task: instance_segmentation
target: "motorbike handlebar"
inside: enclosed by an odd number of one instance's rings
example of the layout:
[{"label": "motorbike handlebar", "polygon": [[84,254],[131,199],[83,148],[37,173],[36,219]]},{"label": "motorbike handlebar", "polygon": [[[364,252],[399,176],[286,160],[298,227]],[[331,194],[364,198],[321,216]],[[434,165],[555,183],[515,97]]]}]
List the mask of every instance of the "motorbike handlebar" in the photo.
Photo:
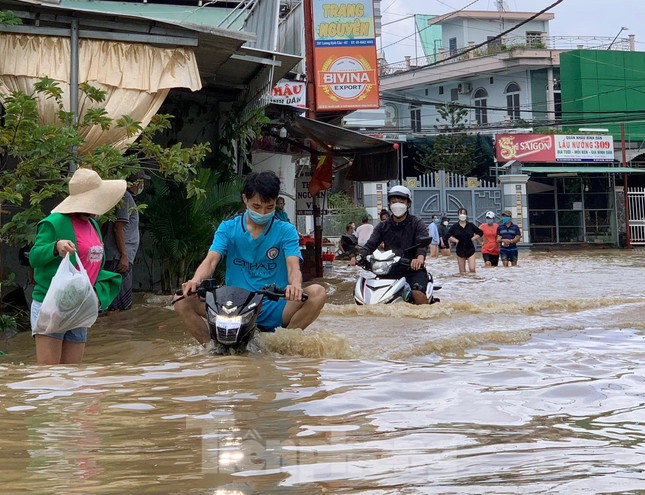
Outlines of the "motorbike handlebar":
[{"label": "motorbike handlebar", "polygon": [[410,267],[412,259],[402,257],[398,262],[399,265],[406,267]]},{"label": "motorbike handlebar", "polygon": [[[258,294],[267,296],[269,299],[276,300],[285,296],[285,290],[280,288],[275,284],[271,284],[255,292]],[[216,279],[204,279],[197,287],[196,293],[202,298],[205,297],[206,292],[217,289],[219,286]],[[308,295],[304,291],[301,299],[302,303],[308,299]],[[180,297],[183,293],[181,288],[174,293]],[[196,292],[190,291],[187,295],[193,294]]]},{"label": "motorbike handlebar", "polygon": [[[285,289],[278,288],[276,284],[272,284],[264,287],[256,292],[257,294],[266,295],[269,299],[276,300],[285,296]],[[302,303],[308,299],[308,296],[304,291],[301,299]]]}]

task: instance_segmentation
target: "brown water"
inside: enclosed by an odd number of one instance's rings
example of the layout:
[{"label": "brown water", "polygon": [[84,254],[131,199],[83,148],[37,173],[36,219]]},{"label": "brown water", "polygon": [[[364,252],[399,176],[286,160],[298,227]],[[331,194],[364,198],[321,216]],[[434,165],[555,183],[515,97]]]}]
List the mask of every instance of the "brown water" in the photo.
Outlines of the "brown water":
[{"label": "brown water", "polygon": [[283,331],[257,339],[249,355],[217,358],[206,354],[184,334],[173,312],[153,299],[129,312],[103,317],[92,330],[84,364],[77,367],[36,367],[32,339],[26,334],[0,344],[1,383],[0,492],[51,494],[83,493],[264,494],[530,494],[645,493],[645,294],[643,290],[645,252],[585,251],[581,252],[522,253],[517,268],[480,269],[475,276],[457,276],[455,259],[434,260],[429,263],[442,287],[440,304],[421,308],[402,304],[370,308],[354,306],[351,297],[355,269],[338,264],[328,282],[331,303],[308,331]]}]

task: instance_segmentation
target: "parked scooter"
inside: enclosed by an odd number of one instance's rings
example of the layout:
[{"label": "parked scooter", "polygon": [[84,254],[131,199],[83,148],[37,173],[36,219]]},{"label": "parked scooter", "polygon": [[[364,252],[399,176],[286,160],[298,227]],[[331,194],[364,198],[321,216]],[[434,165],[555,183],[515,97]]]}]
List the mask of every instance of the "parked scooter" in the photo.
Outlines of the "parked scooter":
[{"label": "parked scooter", "polygon": [[[205,302],[208,323],[210,334],[214,347],[212,352],[216,354],[236,354],[244,352],[248,344],[258,328],[256,322],[262,305],[263,295],[272,300],[277,300],[285,296],[285,291],[274,284],[265,287],[257,291],[249,291],[240,287],[228,286],[218,286],[216,279],[204,279],[197,288],[197,293],[201,300]],[[302,301],[306,301],[308,296],[303,293]]]},{"label": "parked scooter", "polygon": [[[422,239],[420,243],[416,244],[405,250],[403,256],[396,256],[392,250],[382,252],[377,250],[373,254],[363,257],[357,256],[357,264],[366,271],[361,272],[355,286],[354,295],[355,302],[360,305],[366,305],[387,304],[402,301],[412,303],[412,290],[404,276],[400,276],[401,272],[409,269],[412,257],[418,248],[428,246],[432,239],[428,237]],[[428,271],[429,281],[425,290],[430,305],[441,300],[434,296],[434,291],[439,290],[441,286],[434,285],[432,274]]]}]

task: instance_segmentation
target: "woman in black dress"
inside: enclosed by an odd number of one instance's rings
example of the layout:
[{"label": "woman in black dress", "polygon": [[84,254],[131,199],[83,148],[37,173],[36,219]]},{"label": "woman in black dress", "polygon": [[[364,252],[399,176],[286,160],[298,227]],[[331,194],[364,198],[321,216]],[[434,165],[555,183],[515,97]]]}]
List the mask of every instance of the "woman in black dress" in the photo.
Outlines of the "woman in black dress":
[{"label": "woman in black dress", "polygon": [[452,243],[456,245],[456,252],[460,274],[466,273],[466,262],[468,263],[469,271],[475,274],[475,256],[476,250],[473,242],[483,236],[483,231],[471,222],[467,221],[468,213],[465,208],[458,209],[459,221],[450,226],[447,235],[448,242]]}]

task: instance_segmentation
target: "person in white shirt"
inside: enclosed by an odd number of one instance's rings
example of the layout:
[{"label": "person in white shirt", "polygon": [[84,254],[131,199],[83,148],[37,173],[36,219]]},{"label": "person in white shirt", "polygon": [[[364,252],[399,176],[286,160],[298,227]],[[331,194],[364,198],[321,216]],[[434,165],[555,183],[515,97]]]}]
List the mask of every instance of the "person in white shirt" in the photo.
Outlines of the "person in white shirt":
[{"label": "person in white shirt", "polygon": [[374,229],[373,225],[369,223],[369,217],[365,215],[362,219],[362,223],[356,230],[356,235],[358,239],[358,246],[362,246],[368,241],[371,236]]}]

